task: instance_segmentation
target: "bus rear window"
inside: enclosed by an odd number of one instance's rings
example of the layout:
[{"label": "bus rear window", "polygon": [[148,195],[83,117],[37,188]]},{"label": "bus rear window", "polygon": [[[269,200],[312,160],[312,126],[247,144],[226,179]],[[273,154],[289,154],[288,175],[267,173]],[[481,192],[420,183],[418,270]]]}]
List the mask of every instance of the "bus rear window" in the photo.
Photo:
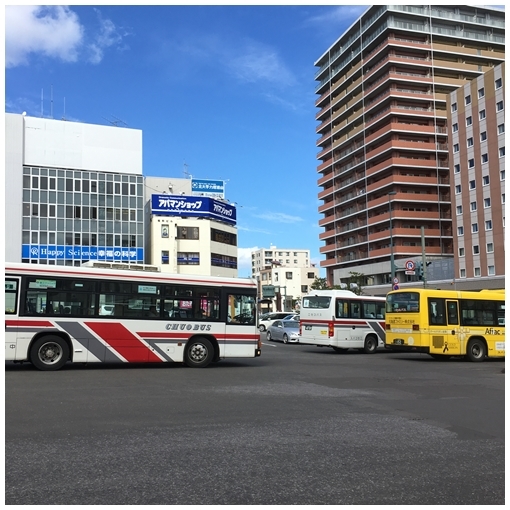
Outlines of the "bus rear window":
[{"label": "bus rear window", "polygon": [[419,312],[419,294],[415,292],[404,292],[400,293],[391,293],[387,295],[386,300],[386,313],[401,313],[410,312],[415,313]]},{"label": "bus rear window", "polygon": [[303,299],[302,308],[323,309],[328,309],[331,301],[331,297],[327,296],[308,296]]}]

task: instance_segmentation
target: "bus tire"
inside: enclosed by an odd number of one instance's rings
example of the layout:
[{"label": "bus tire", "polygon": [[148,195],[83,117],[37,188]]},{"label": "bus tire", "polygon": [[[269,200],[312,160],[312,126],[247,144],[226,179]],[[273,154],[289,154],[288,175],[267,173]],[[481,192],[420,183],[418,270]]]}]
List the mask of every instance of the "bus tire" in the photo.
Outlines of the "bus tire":
[{"label": "bus tire", "polygon": [[210,364],[214,356],[214,349],[211,343],[208,339],[201,337],[197,337],[190,340],[186,346],[184,359],[185,363],[188,367],[203,368]]},{"label": "bus tire", "polygon": [[66,341],[60,337],[55,335],[48,335],[38,338],[32,345],[30,351],[30,361],[37,369],[45,371],[53,371],[58,370],[63,367],[69,358],[69,347]]},{"label": "bus tire", "polygon": [[373,335],[369,335],[365,340],[363,349],[364,353],[368,354],[372,354],[376,352],[378,345],[378,338]]},{"label": "bus tire", "polygon": [[472,338],[468,343],[466,352],[466,356],[469,361],[474,362],[480,362],[484,361],[487,353],[486,345],[484,341],[480,338]]},{"label": "bus tire", "polygon": [[349,350],[346,348],[332,347],[335,352],[340,353],[345,353]]}]

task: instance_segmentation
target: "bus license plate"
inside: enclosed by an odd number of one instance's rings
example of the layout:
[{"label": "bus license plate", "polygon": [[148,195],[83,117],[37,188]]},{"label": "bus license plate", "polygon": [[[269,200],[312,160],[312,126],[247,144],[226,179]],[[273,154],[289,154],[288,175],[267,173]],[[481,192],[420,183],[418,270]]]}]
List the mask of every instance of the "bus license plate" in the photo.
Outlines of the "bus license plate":
[{"label": "bus license plate", "polygon": [[394,339],[393,342],[394,345],[402,345],[404,344],[404,340],[402,339]]}]

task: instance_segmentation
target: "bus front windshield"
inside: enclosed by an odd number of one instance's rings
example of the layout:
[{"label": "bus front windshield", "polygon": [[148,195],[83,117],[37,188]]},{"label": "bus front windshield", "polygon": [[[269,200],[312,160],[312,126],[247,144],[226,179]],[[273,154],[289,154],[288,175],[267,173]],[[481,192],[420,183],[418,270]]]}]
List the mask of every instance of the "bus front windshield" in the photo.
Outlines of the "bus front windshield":
[{"label": "bus front windshield", "polygon": [[419,312],[419,293],[415,292],[400,292],[398,293],[391,293],[387,295],[386,300],[386,313],[395,313],[410,312],[415,313]]}]

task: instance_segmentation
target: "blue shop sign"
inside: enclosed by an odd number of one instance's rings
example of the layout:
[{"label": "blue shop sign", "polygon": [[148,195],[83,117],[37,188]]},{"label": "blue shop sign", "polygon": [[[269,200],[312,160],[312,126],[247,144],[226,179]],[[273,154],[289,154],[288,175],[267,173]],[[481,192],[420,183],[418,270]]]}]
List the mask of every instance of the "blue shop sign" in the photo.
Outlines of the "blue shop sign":
[{"label": "blue shop sign", "polygon": [[236,209],[233,205],[207,197],[186,196],[180,195],[152,194],[151,201],[152,214],[157,215],[206,218],[224,222],[232,225],[236,225]]},{"label": "blue shop sign", "polygon": [[22,259],[38,259],[87,260],[118,261],[144,262],[143,248],[109,247],[66,246],[44,245],[22,245]]}]

